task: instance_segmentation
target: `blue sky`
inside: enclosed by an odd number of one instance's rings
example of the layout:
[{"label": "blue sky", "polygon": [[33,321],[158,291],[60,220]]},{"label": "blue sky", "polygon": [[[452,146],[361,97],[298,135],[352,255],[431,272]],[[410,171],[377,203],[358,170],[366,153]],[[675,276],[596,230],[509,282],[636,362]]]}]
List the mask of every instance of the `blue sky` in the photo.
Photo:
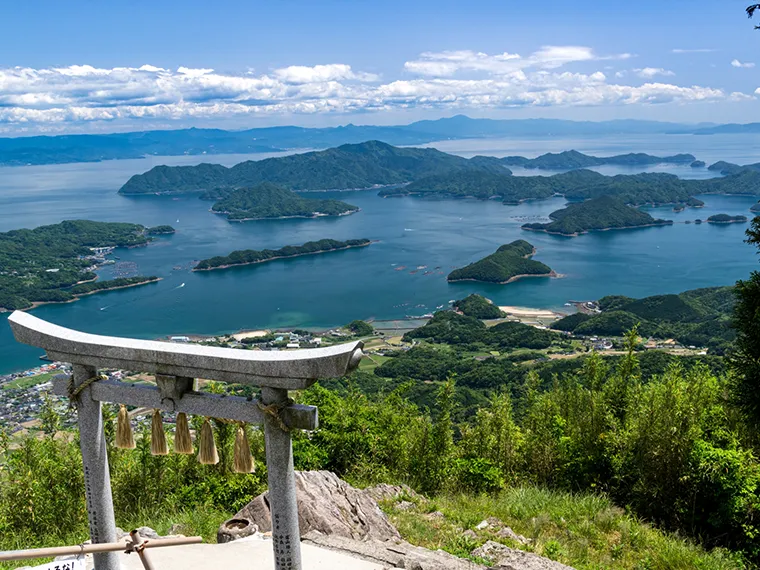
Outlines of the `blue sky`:
[{"label": "blue sky", "polygon": [[549,117],[591,120],[630,118],[687,121],[746,122],[760,120],[759,34],[744,14],[745,1],[686,0],[497,2],[485,1],[270,1],[163,1],[97,2],[93,0],[41,1],[13,3],[13,9],[4,9],[0,39],[0,130],[7,133],[104,131],[197,125],[233,128],[279,124],[330,125],[353,123],[391,124],[463,113],[473,116],[501,118]]}]

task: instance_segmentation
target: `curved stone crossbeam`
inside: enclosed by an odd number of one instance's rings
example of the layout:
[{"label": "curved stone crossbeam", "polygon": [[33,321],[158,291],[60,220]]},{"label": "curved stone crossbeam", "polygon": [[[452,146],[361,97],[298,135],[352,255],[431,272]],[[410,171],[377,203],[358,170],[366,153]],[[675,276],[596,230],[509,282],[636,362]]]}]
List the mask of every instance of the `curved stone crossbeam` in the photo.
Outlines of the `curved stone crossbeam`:
[{"label": "curved stone crossbeam", "polygon": [[20,342],[45,349],[50,359],[100,368],[118,368],[160,374],[247,384],[294,390],[307,388],[318,379],[343,376],[358,366],[362,356],[363,343],[359,341],[329,347],[291,351],[259,351],[191,345],[89,334],[53,324],[21,311],[15,311],[8,319],[15,338]]}]

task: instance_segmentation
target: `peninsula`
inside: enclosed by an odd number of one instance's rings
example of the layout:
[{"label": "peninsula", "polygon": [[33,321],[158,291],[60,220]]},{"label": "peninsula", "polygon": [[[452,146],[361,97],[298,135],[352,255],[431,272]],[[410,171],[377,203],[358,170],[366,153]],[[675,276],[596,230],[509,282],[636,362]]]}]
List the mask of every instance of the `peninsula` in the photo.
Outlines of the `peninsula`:
[{"label": "peninsula", "polygon": [[359,239],[343,241],[328,239],[308,242],[300,246],[286,246],[277,250],[266,249],[262,250],[237,250],[226,256],[218,256],[200,261],[193,271],[205,271],[225,269],[238,266],[251,265],[277,260],[309,255],[318,254],[367,246],[372,242],[367,239]]},{"label": "peninsula", "polygon": [[[134,277],[100,281],[95,271],[115,248],[144,246],[154,239],[150,235],[150,229],[138,224],[97,222],[82,220],[76,220],[30,229],[23,229],[0,233],[0,310],[29,309],[44,303],[73,301],[84,295],[120,288],[140,285],[157,281],[157,277]],[[170,226],[165,226],[161,233],[169,233]]]},{"label": "peninsula", "polygon": [[478,281],[502,284],[506,284],[525,277],[553,277],[557,274],[548,266],[531,258],[536,252],[535,246],[524,240],[517,240],[509,244],[502,245],[493,253],[480,260],[451,272],[448,277],[448,282],[467,281]]},{"label": "peninsula", "polygon": [[265,182],[253,187],[232,190],[223,198],[214,203],[211,209],[214,213],[226,215],[230,221],[245,221],[261,219],[280,218],[337,216],[355,213],[360,208],[337,200],[326,200],[303,198],[296,193],[271,183]]},{"label": "peninsula", "polygon": [[541,231],[552,234],[574,237],[592,231],[615,229],[627,229],[674,224],[671,220],[656,219],[648,214],[626,204],[621,199],[609,196],[605,196],[584,202],[571,204],[565,208],[551,213],[549,217],[552,221],[548,223],[530,223],[522,225],[523,229],[533,231]]},{"label": "peninsula", "polygon": [[740,223],[746,223],[749,219],[745,216],[741,215],[737,215],[733,216],[726,214],[718,214],[708,217],[706,220],[707,223],[717,224]]},{"label": "peninsula", "polygon": [[547,153],[532,159],[519,156],[512,156],[506,157],[501,161],[508,166],[517,166],[527,169],[552,170],[572,170],[604,165],[633,166],[644,166],[658,164],[687,164],[695,162],[695,157],[690,154],[679,154],[672,156],[660,157],[642,153],[631,153],[606,157],[598,157],[584,154],[575,150],[570,150],[559,153]]}]

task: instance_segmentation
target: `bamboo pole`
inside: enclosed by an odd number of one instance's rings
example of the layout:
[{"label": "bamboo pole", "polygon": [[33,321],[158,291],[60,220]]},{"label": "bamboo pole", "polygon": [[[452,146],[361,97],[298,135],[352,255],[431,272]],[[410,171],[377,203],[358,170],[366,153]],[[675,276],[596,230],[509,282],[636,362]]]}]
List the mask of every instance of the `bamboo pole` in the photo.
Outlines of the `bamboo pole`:
[{"label": "bamboo pole", "polygon": [[[129,548],[131,543],[123,542],[115,542],[74,546],[43,548],[12,551],[0,551],[0,562],[16,560],[96,553],[125,551]],[[173,546],[196,544],[202,543],[203,539],[199,536],[193,537],[183,537],[159,539],[143,542],[144,548],[155,548]]]}]

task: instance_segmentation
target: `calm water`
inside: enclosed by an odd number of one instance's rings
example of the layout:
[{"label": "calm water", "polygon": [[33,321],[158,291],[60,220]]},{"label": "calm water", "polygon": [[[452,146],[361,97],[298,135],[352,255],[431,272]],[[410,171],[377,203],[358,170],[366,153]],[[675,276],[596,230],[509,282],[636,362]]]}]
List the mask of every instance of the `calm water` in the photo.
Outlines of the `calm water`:
[{"label": "calm water", "polygon": [[[163,276],[158,284],[89,296],[73,304],[40,306],[33,314],[56,323],[94,333],[151,338],[172,334],[214,334],[246,328],[300,326],[328,327],[343,324],[355,318],[401,318],[433,311],[438,306],[475,291],[503,304],[558,308],[569,300],[594,299],[607,294],[623,294],[636,297],[730,283],[747,275],[758,264],[753,249],[742,243],[745,224],[719,226],[678,224],[668,227],[594,233],[573,239],[519,230],[526,219],[543,218],[566,203],[560,198],[509,207],[494,201],[456,200],[380,199],[374,191],[328,193],[361,207],[359,214],[333,219],[264,221],[234,224],[208,212],[209,204],[192,197],[122,197],[115,192],[129,176],[161,163],[188,164],[199,162],[198,157],[155,158],[90,164],[0,168],[0,231],[78,218],[172,225],[179,231],[146,248],[118,251],[121,260],[137,262],[141,274]],[[443,150],[463,154],[528,155],[573,148],[602,155],[633,151],[660,153],[691,152],[708,163],[720,159],[748,162],[760,161],[760,146],[756,137],[660,137],[637,140],[449,141],[436,145]],[[500,245],[519,238],[527,239],[539,249],[536,257],[563,275],[561,279],[532,279],[501,286],[471,283],[447,284],[448,271],[492,252]],[[193,273],[187,268],[191,261],[246,248],[274,248],[326,237],[338,239],[367,238],[380,241],[369,247],[225,271]],[[721,213],[748,215],[753,198],[729,196],[703,196],[706,208],[675,213],[667,208],[653,210],[651,215],[683,221]],[[0,373],[35,366],[40,352],[14,342],[7,324],[0,320]],[[686,177],[707,175],[682,166],[663,169]],[[252,156],[211,156],[211,160],[231,165]],[[605,173],[631,172],[606,168]]]}]

